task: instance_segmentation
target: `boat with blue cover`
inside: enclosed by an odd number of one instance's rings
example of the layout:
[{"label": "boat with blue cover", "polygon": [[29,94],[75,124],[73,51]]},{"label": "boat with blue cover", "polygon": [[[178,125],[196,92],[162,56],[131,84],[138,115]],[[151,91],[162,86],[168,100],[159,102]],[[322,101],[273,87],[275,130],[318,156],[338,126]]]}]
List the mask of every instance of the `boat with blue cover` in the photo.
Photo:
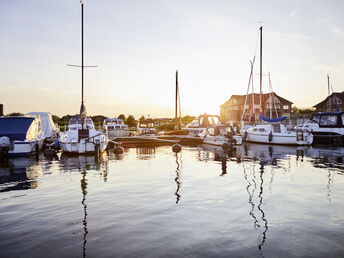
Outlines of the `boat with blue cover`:
[{"label": "boat with blue cover", "polygon": [[0,154],[5,155],[13,156],[14,155],[26,155],[36,153],[42,148],[43,142],[45,137],[43,132],[42,132],[40,119],[33,117],[0,117]]}]

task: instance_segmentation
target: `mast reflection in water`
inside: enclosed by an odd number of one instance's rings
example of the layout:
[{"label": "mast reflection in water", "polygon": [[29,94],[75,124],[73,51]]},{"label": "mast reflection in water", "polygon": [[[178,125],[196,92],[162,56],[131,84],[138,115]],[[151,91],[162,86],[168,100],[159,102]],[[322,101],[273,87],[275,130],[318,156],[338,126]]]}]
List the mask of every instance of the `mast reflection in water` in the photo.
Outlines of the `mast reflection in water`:
[{"label": "mast reflection in water", "polygon": [[88,233],[87,226],[87,206],[86,202],[87,188],[88,183],[86,178],[87,172],[85,169],[81,172],[82,176],[81,182],[82,200],[82,202],[84,214],[83,219],[83,228],[84,232],[83,237],[83,257],[86,257],[86,247],[87,239],[86,237]]},{"label": "mast reflection in water", "polygon": [[175,180],[177,187],[175,192],[176,198],[176,204],[178,204],[180,200],[181,196],[179,193],[181,186],[181,178],[180,180],[182,165],[182,154],[181,152],[179,153],[175,153],[176,159],[176,161],[175,161],[177,165],[176,170],[176,175]]}]

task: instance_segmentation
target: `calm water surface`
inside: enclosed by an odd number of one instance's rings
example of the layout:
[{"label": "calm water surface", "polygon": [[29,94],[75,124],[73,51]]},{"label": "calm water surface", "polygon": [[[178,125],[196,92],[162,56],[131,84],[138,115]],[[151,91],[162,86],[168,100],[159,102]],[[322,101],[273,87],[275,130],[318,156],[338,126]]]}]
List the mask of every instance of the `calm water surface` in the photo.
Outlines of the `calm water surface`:
[{"label": "calm water surface", "polygon": [[169,147],[128,148],[123,155],[103,155],[99,163],[92,157],[68,157],[61,155],[52,159],[41,157],[38,162],[33,158],[19,158],[0,163],[0,257],[344,257],[344,251],[344,173],[343,148],[322,148],[318,147],[302,148],[244,144],[231,153],[224,153],[221,149],[207,146],[183,147],[182,153],[174,154]]}]

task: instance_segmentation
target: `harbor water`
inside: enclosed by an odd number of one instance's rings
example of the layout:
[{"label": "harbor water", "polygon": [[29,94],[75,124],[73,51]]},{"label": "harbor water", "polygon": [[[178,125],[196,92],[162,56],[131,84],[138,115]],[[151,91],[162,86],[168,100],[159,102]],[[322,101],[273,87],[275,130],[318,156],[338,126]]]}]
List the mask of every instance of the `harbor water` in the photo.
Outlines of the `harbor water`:
[{"label": "harbor water", "polygon": [[171,146],[127,148],[122,155],[104,154],[99,161],[91,156],[72,157],[61,154],[51,158],[41,155],[38,161],[33,157],[9,159],[0,164],[0,257],[344,257],[344,251],[344,163],[343,158],[344,148],[330,147],[285,147],[244,143],[228,153],[219,148],[211,146],[184,147],[180,153],[172,153]]}]

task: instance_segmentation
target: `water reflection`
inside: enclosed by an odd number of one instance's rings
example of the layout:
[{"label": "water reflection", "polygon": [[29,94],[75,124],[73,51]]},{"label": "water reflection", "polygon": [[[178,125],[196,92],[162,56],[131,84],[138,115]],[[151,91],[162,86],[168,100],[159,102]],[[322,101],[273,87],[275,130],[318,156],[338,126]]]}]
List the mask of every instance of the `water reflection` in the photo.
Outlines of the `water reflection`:
[{"label": "water reflection", "polygon": [[330,168],[340,172],[344,172],[344,161],[343,157],[344,153],[344,148],[342,147],[334,147],[324,146],[320,147],[316,146],[317,147],[312,147],[310,156],[312,157],[311,163],[312,163],[314,167],[321,168]]},{"label": "water reflection", "polygon": [[255,173],[254,166],[250,169],[251,173],[250,173],[252,178],[250,179],[249,180],[249,176],[247,173],[247,168],[245,167],[245,163],[243,163],[243,170],[245,181],[246,181],[248,185],[247,184],[246,190],[248,194],[248,201],[251,207],[249,214],[253,219],[254,223],[254,228],[255,230],[258,226],[259,227],[257,218],[256,217],[254,213],[255,205],[254,201],[253,203],[254,194],[257,188],[256,182],[255,180],[256,178]]},{"label": "water reflection", "polygon": [[182,154],[181,152],[179,153],[175,153],[176,159],[176,161],[175,161],[177,165],[176,170],[176,174],[175,181],[177,186],[175,194],[176,196],[176,204],[178,204],[180,200],[181,196],[179,193],[179,192],[181,188],[181,180],[180,175],[181,177],[182,162]]},{"label": "water reflection", "polygon": [[83,237],[83,252],[82,250],[83,257],[86,257],[86,247],[87,239],[86,237],[88,233],[87,226],[87,206],[86,202],[87,188],[88,183],[86,178],[87,172],[88,171],[84,170],[81,172],[82,176],[81,182],[82,200],[81,204],[82,202],[84,212],[83,221],[83,228],[84,232]]},{"label": "water reflection", "polygon": [[85,170],[100,170],[101,166],[105,164],[105,170],[107,168],[107,164],[109,159],[106,153],[104,151],[100,157],[99,161],[95,156],[91,155],[83,155],[75,156],[67,155],[63,153],[61,154],[59,164],[60,168],[65,171],[78,170],[76,171]]},{"label": "water reflection", "polygon": [[258,247],[260,249],[261,249],[265,242],[266,238],[266,234],[268,230],[268,223],[266,219],[265,214],[262,208],[263,198],[263,185],[264,181],[263,178],[264,168],[264,164],[262,161],[260,164],[260,185],[259,200],[258,209],[261,213],[261,218],[264,223],[264,228],[262,236],[262,241]]},{"label": "water reflection", "polygon": [[0,160],[0,192],[4,192],[17,190],[36,189],[40,184],[38,180],[39,176],[39,168],[36,161],[35,157],[19,157],[17,158],[4,160]]},{"label": "water reflection", "polygon": [[154,146],[148,146],[146,147],[137,147],[136,149],[136,153],[137,159],[144,160],[148,160],[155,157],[156,149],[156,147]]}]

